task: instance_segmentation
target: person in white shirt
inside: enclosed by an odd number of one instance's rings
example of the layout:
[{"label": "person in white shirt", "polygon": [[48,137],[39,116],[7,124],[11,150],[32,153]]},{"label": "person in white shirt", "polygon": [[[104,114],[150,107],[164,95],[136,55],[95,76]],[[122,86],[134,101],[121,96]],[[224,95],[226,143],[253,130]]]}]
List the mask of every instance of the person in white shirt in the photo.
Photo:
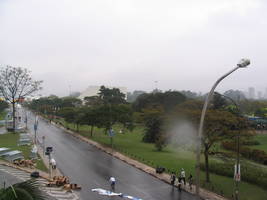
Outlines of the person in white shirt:
[{"label": "person in white shirt", "polygon": [[110,182],[112,191],[115,191],[115,185],[116,179],[114,177],[110,177],[109,182]]},{"label": "person in white shirt", "polygon": [[181,179],[184,183],[185,186],[186,184],[186,178],[185,171],[182,167],[180,174]]},{"label": "person in white shirt", "polygon": [[52,158],[50,162],[51,162],[52,169],[56,169],[56,162],[54,158]]}]

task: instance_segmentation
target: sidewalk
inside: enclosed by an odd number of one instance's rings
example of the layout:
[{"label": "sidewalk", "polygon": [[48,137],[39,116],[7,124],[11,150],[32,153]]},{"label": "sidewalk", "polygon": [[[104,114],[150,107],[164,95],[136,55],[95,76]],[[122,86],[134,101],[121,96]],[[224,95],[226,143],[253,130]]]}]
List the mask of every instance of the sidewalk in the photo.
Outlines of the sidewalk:
[{"label": "sidewalk", "polygon": [[[64,127],[60,125],[53,122],[52,123],[52,124],[70,134],[74,137],[80,139],[80,140],[92,145],[105,152],[125,162],[145,172],[165,182],[170,184],[170,175],[166,173],[158,174],[156,173],[155,169],[140,162],[126,156],[118,152],[117,152],[110,148],[102,145],[76,133],[70,130],[68,130]],[[200,197],[206,200],[227,200],[227,198],[221,196],[215,193],[209,191],[202,188],[200,188]],[[191,191],[188,185],[182,187],[182,189],[190,193],[194,194],[195,192],[195,188],[194,184]]]},{"label": "sidewalk", "polygon": [[32,168],[20,167],[18,166],[6,161],[2,160],[0,160],[0,165],[2,165],[14,168],[20,170],[25,171],[23,172],[31,173],[35,171],[38,171],[40,175],[40,177],[45,179],[49,181],[50,180],[49,178],[49,174],[40,170],[39,170],[35,168],[31,169]]}]

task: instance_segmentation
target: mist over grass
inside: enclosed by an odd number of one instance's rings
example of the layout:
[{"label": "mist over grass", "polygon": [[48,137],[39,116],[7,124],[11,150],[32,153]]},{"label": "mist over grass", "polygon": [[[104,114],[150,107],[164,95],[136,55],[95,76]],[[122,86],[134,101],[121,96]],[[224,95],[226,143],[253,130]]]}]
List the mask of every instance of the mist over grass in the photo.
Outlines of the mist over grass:
[{"label": "mist over grass", "polygon": [[197,133],[196,129],[193,125],[193,124],[188,121],[179,119],[181,120],[173,120],[168,126],[167,130],[170,137],[168,139],[168,143],[173,146],[177,148],[177,149],[181,148],[189,150],[194,150],[196,146],[196,137]]}]

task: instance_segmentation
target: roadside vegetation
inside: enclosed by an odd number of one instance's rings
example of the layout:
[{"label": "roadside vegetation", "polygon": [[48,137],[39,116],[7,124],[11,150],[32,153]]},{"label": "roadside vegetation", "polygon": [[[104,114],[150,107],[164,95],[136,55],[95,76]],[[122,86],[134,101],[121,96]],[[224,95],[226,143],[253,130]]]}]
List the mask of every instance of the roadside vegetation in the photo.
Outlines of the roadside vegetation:
[{"label": "roadside vegetation", "polygon": [[[195,137],[203,104],[204,96],[199,96],[189,91],[178,92],[174,91],[142,93],[136,98],[131,97],[131,103],[125,101],[124,95],[116,88],[110,89],[102,86],[97,96],[85,97],[83,104],[80,99],[73,97],[59,98],[55,96],[44,97],[25,104],[30,109],[63,126],[100,143],[114,148],[124,154],[153,167],[163,166],[169,174],[171,171],[180,172],[181,168],[186,169],[187,177],[191,173],[195,178]],[[240,91],[232,91],[225,92],[231,100],[218,93],[215,94],[206,116],[203,133],[202,141],[201,183],[203,187],[229,198],[233,198],[234,190],[233,169],[237,153],[237,134],[240,138],[241,171],[240,194],[240,199],[246,200],[250,199],[259,200],[267,198],[267,171],[265,161],[265,154],[256,148],[266,148],[265,143],[253,142],[263,139],[255,137],[254,129],[267,127],[261,122],[260,127],[256,120],[253,124],[245,115],[258,114],[264,120],[266,115],[265,102],[252,102],[242,98]],[[234,101],[238,101],[238,105],[234,103]]]},{"label": "roadside vegetation", "polygon": [[[4,134],[0,135],[0,147],[4,147],[9,148],[12,150],[17,150],[22,151],[22,153],[25,159],[30,159],[31,146],[26,145],[20,146],[17,145],[19,138],[19,134],[9,133]],[[41,159],[39,158],[36,163],[36,168],[46,172],[48,172],[48,170]],[[1,160],[1,156],[0,158]]]}]

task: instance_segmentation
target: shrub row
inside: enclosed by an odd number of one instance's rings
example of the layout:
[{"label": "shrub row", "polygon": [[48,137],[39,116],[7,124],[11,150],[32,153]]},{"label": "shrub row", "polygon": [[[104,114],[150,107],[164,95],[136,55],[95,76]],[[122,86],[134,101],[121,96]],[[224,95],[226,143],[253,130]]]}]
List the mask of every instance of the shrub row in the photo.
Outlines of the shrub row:
[{"label": "shrub row", "polygon": [[[267,172],[260,168],[259,167],[246,164],[246,165],[241,163],[241,181],[249,182],[250,183],[255,184],[265,189],[267,189]],[[234,177],[234,163],[232,162],[228,162],[230,163],[210,163],[209,167],[210,171],[211,172],[216,174],[230,177]],[[204,164],[201,164],[201,169],[205,170],[205,168]]]},{"label": "shrub row", "polygon": [[[251,160],[255,161],[262,164],[267,165],[267,154],[266,152],[261,150],[253,149],[246,147],[240,147],[240,154],[244,157]],[[223,149],[224,148],[228,150],[235,151],[236,151],[236,144],[234,142],[228,141],[224,141],[226,142],[222,142]]]},{"label": "shrub row", "polygon": [[248,146],[256,145],[260,145],[260,142],[256,141],[257,140],[253,140],[251,141],[245,141],[241,143],[244,145],[250,145]]}]

